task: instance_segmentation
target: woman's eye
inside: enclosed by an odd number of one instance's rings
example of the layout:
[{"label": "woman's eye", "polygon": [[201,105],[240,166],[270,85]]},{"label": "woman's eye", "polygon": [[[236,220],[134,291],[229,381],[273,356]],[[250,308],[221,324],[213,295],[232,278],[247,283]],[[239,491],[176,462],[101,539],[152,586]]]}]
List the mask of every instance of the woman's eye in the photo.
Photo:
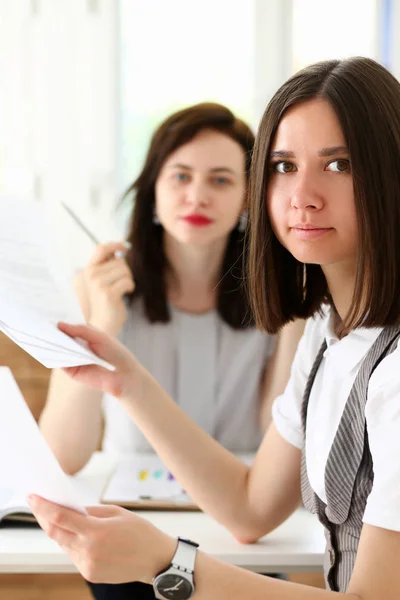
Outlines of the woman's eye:
[{"label": "woman's eye", "polygon": [[334,172],[343,172],[348,171],[350,167],[350,163],[349,160],[345,159],[337,159],[333,161],[332,161],[328,164],[326,168],[331,171]]},{"label": "woman's eye", "polygon": [[186,173],[176,173],[175,176],[174,176],[177,181],[182,182],[186,182],[188,179],[188,174]]},{"label": "woman's eye", "polygon": [[273,170],[277,172],[282,174],[289,173],[296,171],[296,168],[294,164],[289,162],[284,161],[280,161],[273,164]]},{"label": "woman's eye", "polygon": [[226,177],[222,177],[216,177],[214,180],[214,182],[218,185],[225,185],[230,182],[229,181]]}]

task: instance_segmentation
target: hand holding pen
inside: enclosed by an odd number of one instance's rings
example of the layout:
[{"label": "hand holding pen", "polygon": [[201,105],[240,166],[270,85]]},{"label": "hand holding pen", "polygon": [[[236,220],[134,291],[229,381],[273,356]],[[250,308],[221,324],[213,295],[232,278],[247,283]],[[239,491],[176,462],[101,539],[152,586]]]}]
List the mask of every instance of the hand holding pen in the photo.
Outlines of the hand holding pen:
[{"label": "hand holding pen", "polygon": [[127,317],[127,313],[124,296],[134,291],[135,286],[132,273],[125,259],[126,254],[132,245],[128,242],[113,242],[102,245],[70,208],[63,204],[63,206],[78,225],[97,245],[89,263],[77,277],[75,287],[79,300],[88,322],[103,331],[112,335],[118,335]]}]

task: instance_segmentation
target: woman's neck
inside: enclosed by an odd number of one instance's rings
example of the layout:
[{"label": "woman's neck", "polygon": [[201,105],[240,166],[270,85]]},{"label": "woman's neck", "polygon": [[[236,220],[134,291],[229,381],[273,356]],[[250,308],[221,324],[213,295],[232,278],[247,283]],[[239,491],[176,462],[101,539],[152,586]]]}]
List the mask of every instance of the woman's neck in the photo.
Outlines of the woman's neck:
[{"label": "woman's neck", "polygon": [[334,322],[334,329],[339,338],[347,334],[343,332],[343,323],[349,312],[352,303],[355,281],[355,264],[340,264],[338,265],[331,265],[322,267],[324,273],[326,278],[328,287],[333,303],[336,314]]},{"label": "woman's neck", "polygon": [[167,290],[168,300],[176,307],[187,312],[200,313],[206,312],[215,307],[217,296],[217,287],[222,275],[221,271],[227,240],[220,240],[208,245],[192,245],[182,244],[169,236],[165,233],[164,244],[164,249],[169,266],[167,274]]}]

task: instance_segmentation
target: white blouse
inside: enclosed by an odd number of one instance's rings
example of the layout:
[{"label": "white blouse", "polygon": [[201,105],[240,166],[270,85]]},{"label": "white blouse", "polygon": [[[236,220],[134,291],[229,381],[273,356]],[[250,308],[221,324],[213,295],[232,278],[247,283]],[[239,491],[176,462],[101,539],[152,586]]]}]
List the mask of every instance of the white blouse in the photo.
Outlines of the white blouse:
[{"label": "white blouse", "polygon": [[[255,329],[235,330],[222,321],[216,310],[197,315],[171,308],[171,320],[167,323],[150,324],[144,315],[143,304],[137,299],[129,309],[129,316],[119,339],[129,348],[140,362],[189,416],[223,445],[233,451],[242,452],[256,451],[263,435],[260,426],[260,386],[267,361],[273,350],[274,338]],[[103,450],[121,453],[136,451],[149,452],[152,448],[115,398],[106,395],[103,404],[105,423]]]},{"label": "white blouse", "polygon": [[[316,316],[308,321],[294,360],[290,379],[285,391],[273,404],[273,420],[280,434],[291,444],[301,449],[304,443],[301,421],[301,409],[304,391],[309,374],[322,342],[326,339],[327,347],[313,385],[310,396],[307,420],[306,451],[307,470],[311,486],[317,495],[326,503],[324,476],[327,459],[349,394],[363,359],[382,329],[359,328],[340,340],[334,335],[331,324],[331,312],[327,309],[324,316]],[[374,471],[374,482],[364,516],[364,522],[379,527],[400,531],[400,347],[382,360],[370,378],[366,408],[366,420]]]}]

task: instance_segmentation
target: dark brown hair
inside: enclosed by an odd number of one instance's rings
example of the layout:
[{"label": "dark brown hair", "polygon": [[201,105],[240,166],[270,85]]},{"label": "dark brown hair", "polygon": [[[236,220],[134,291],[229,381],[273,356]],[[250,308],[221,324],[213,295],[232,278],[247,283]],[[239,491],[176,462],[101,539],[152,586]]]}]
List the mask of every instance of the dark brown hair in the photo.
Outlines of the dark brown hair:
[{"label": "dark brown hair", "polygon": [[321,308],[322,303],[331,301],[325,278],[320,265],[300,263],[280,243],[274,233],[267,213],[266,196],[270,172],[270,152],[279,123],[287,110],[297,104],[316,98],[327,100],[338,117],[349,151],[352,173],[359,236],[355,286],[352,303],[343,325],[346,332],[359,326],[378,327],[398,323],[400,319],[400,84],[386,69],[371,59],[357,57],[341,61],[333,60],[314,64],[295,74],[278,90],[265,111],[256,140],[250,180],[249,202],[250,206],[250,232],[248,260],[250,297],[257,325],[264,330],[274,333],[287,322],[298,317],[309,317]]},{"label": "dark brown hair", "polygon": [[[215,103],[200,103],[176,112],[164,121],[153,134],[143,168],[138,177],[128,189],[125,196],[133,193],[134,206],[129,233],[126,239],[132,243],[132,250],[128,253],[127,260],[135,279],[135,290],[131,296],[131,302],[138,297],[143,297],[145,314],[150,322],[168,322],[170,318],[166,290],[166,275],[167,261],[163,248],[163,227],[153,224],[153,213],[155,202],[155,184],[164,163],[171,153],[194,138],[202,130],[211,129],[230,137],[242,147],[245,157],[246,179],[248,178],[254,141],[254,135],[249,127],[226,107]],[[243,258],[244,234],[236,228],[230,234],[223,262],[220,281],[218,288],[217,310],[224,321],[234,328],[244,328],[255,324],[250,315],[249,303],[243,285]]]}]

